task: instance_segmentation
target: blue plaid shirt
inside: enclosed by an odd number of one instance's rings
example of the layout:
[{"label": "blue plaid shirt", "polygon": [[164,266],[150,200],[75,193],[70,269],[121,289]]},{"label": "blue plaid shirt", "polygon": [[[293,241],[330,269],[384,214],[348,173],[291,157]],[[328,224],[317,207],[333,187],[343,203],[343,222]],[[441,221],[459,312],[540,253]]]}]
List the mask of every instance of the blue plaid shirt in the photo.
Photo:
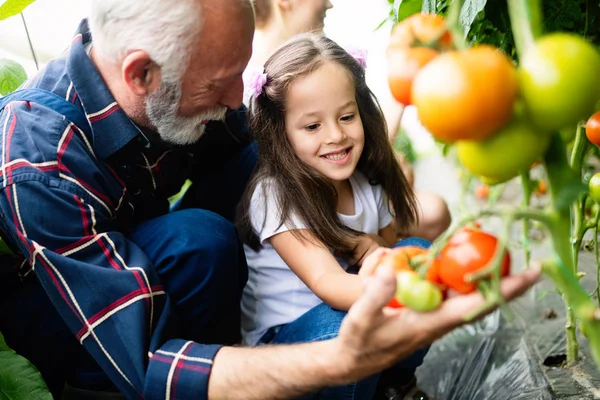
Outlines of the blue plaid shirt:
[{"label": "blue plaid shirt", "polygon": [[191,146],[175,147],[149,142],[116,102],[84,49],[92,38],[84,19],[69,49],[24,85],[49,90],[69,101],[84,111],[92,128],[92,134],[87,134],[63,116],[34,102],[11,102],[0,115],[1,143],[0,230],[5,241],[24,258],[22,263],[0,263],[0,273],[35,274],[68,326],[121,391],[129,398],[163,399],[206,398],[208,381],[213,358],[221,346],[200,344],[171,337],[167,333],[172,309],[152,263],[138,247],[126,238],[129,229],[137,223],[169,212],[168,197],[178,192],[184,181],[219,168],[218,161],[250,141],[244,109],[230,111],[225,122],[211,122],[202,140]]}]

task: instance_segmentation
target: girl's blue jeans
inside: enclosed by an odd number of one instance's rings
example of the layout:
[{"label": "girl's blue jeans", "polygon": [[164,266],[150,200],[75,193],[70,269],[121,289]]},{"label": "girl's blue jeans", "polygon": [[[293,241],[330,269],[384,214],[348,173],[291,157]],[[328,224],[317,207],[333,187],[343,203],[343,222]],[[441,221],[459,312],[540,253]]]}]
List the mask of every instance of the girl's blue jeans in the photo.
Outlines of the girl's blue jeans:
[{"label": "girl's blue jeans", "polygon": [[[285,344],[320,341],[336,337],[346,312],[334,309],[323,302],[294,321],[288,324],[272,328],[261,338],[261,343],[280,344]],[[342,386],[327,388],[313,395],[303,398],[307,399],[364,400],[371,399],[375,393],[380,374],[375,374],[360,381]],[[398,380],[402,381],[414,374],[416,368],[421,365],[429,347],[419,350],[401,361],[385,373],[397,374]],[[392,247],[417,246],[427,248],[431,245],[429,241],[419,238],[406,238],[397,243]]]}]

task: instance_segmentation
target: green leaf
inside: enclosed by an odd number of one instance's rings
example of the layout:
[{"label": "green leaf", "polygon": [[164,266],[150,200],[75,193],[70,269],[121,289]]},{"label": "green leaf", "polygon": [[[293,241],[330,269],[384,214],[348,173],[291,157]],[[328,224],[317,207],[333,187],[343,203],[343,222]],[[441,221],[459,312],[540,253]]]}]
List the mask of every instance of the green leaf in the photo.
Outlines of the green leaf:
[{"label": "green leaf", "polygon": [[0,7],[0,20],[3,20],[20,13],[28,6],[36,0],[6,0]]},{"label": "green leaf", "polygon": [[422,0],[396,0],[394,4],[394,9],[397,10],[397,21],[399,22],[414,14],[421,12],[422,6]]},{"label": "green leaf", "polygon": [[23,67],[18,63],[14,61],[7,59],[0,59],[0,95],[4,96],[16,90],[21,84],[27,80],[27,75]]},{"label": "green leaf", "polygon": [[1,332],[0,333],[0,352],[3,351],[13,351],[13,350],[9,348],[5,341],[3,336]]},{"label": "green leaf", "polygon": [[557,194],[555,202],[555,208],[560,211],[564,211],[569,209],[573,202],[581,195],[588,191],[588,187],[584,185],[581,181],[571,181],[566,183],[560,192]]},{"label": "green leaf", "polygon": [[5,351],[0,351],[0,398],[8,400],[54,400],[40,373],[27,359],[13,352]]},{"label": "green leaf", "polygon": [[466,0],[464,3],[460,13],[460,22],[464,30],[466,36],[467,35],[473,23],[479,14],[485,7],[487,0]]}]

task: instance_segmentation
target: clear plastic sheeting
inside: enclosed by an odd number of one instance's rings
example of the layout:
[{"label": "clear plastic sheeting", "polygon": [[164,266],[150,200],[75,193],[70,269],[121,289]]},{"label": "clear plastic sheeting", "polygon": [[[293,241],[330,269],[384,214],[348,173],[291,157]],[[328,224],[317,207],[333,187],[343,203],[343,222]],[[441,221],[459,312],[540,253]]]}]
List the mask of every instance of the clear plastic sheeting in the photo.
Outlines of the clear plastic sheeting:
[{"label": "clear plastic sheeting", "polygon": [[[578,332],[580,348],[580,360],[573,365],[565,368],[561,363],[566,354],[565,317],[564,302],[553,289],[552,283],[544,280],[530,290],[528,294],[510,304],[512,319],[508,320],[498,311],[477,322],[457,329],[435,343],[417,372],[418,386],[435,400],[533,400],[562,399],[583,400],[600,399],[600,370],[592,358],[585,338]],[[582,282],[591,293],[595,288],[596,269],[592,254],[581,253],[580,270],[587,272]]]}]

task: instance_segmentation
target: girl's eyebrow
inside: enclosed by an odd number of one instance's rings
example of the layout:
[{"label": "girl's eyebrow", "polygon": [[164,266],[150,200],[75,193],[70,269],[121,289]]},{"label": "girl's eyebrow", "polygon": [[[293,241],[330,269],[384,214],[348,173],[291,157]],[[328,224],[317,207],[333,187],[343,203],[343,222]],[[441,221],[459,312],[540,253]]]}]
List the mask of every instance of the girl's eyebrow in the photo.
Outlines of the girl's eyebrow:
[{"label": "girl's eyebrow", "polygon": [[[348,107],[353,105],[356,106],[357,104],[355,100],[351,100],[346,103],[342,105],[339,109],[344,109]],[[316,115],[320,112],[318,111],[314,111],[310,112],[304,113],[300,116],[300,118],[309,117]]]}]

